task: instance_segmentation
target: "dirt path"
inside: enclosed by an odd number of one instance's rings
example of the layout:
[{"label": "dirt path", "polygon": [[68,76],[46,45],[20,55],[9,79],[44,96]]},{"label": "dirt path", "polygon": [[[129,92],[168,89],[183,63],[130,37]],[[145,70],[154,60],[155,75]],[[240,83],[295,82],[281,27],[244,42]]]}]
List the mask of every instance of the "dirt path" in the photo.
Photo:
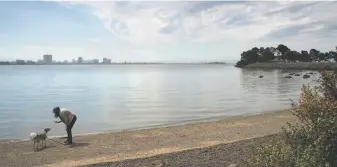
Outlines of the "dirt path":
[{"label": "dirt path", "polygon": [[[93,135],[75,137],[74,140],[76,142],[73,147],[69,147],[63,146],[48,140],[48,147],[38,152],[32,152],[32,142],[18,142],[14,143],[0,142],[0,156],[1,166],[73,166],[91,164],[100,162],[119,161],[152,156],[191,149],[202,148],[235,141],[263,136],[279,132],[281,127],[287,122],[294,122],[296,119],[287,111],[283,111],[251,116],[239,116],[216,122],[201,123],[163,128],[112,133]],[[55,139],[61,143],[64,139]]]}]

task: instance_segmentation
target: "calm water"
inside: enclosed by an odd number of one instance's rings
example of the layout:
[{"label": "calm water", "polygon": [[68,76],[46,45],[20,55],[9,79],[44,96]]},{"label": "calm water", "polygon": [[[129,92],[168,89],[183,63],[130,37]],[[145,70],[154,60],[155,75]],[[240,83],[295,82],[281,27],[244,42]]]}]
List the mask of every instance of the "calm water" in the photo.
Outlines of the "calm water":
[{"label": "calm water", "polygon": [[[308,79],[300,77],[289,79],[283,77],[289,73],[281,70],[256,70],[240,69],[224,65],[124,65],[96,66],[0,66],[0,76],[1,80],[0,87],[0,139],[26,139],[31,132],[41,131],[45,127],[51,127],[50,135],[65,135],[65,128],[63,124],[54,124],[52,110],[54,106],[69,108],[77,114],[78,120],[74,127],[73,132],[77,134],[96,132],[110,131],[168,125],[205,120],[221,119],[227,116],[246,114],[252,114],[260,112],[271,111],[290,107],[290,99],[298,100],[301,84],[313,82],[318,76]],[[262,79],[258,78],[259,75],[264,75]]]}]

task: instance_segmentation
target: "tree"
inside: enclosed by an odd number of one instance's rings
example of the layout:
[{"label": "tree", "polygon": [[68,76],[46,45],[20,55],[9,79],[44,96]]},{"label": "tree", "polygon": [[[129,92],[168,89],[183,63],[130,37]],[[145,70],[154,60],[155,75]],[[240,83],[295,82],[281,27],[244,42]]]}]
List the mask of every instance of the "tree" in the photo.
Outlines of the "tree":
[{"label": "tree", "polygon": [[285,54],[285,58],[293,62],[294,61],[300,60],[301,56],[301,54],[299,52],[295,51],[287,51]]},{"label": "tree", "polygon": [[333,58],[336,63],[337,61],[337,52],[333,51],[330,51],[329,53],[331,57],[332,58]]},{"label": "tree", "polygon": [[294,61],[295,59],[295,54],[294,56],[293,51],[288,51],[284,53],[284,59],[291,60],[289,61]]},{"label": "tree", "polygon": [[337,63],[337,45],[335,49],[336,49],[336,51],[330,51],[329,53],[330,59],[334,59],[335,63],[336,61]]},{"label": "tree", "polygon": [[302,57],[301,53],[300,53],[297,51],[293,51],[295,56],[295,60],[297,61],[301,61],[301,55]]},{"label": "tree", "polygon": [[310,52],[310,57],[312,61],[317,61],[318,59],[318,57],[319,51],[315,49],[311,49]]},{"label": "tree", "polygon": [[286,46],[282,44],[280,44],[279,46],[278,44],[277,50],[281,53],[281,57],[284,62],[285,62],[285,54],[288,50],[289,51],[291,50]]},{"label": "tree", "polygon": [[279,50],[277,48],[273,47],[269,47],[269,49],[274,55],[274,56],[279,58],[279,60],[280,60],[282,53],[281,55],[281,51],[280,53]]},{"label": "tree", "polygon": [[288,47],[282,44],[280,44],[277,48],[273,47],[265,47],[267,48],[261,47],[253,47],[252,49],[245,51],[241,53],[241,59],[237,62],[236,67],[243,67],[249,64],[255,63],[258,62],[264,62],[272,60],[276,57],[285,61],[285,60],[289,60],[293,62],[296,61],[304,62],[317,61],[321,62],[322,61],[329,61],[330,59],[334,59],[337,63],[337,48],[336,46],[336,51],[332,51],[324,53],[322,53],[319,51],[315,49],[310,49],[309,54],[308,51],[303,50],[300,52],[295,51],[291,51]]},{"label": "tree", "polygon": [[320,52],[319,54],[318,52],[317,59],[319,62],[324,61],[325,57],[325,54]]},{"label": "tree", "polygon": [[275,57],[275,55],[269,50],[265,50],[262,54],[261,58],[260,59],[261,62],[266,62],[274,59]]},{"label": "tree", "polygon": [[302,50],[301,52],[301,56],[300,61],[305,62],[309,62],[310,60],[310,56],[308,52],[309,51]]},{"label": "tree", "polygon": [[255,47],[250,50],[251,51],[257,54],[259,53],[259,48]]},{"label": "tree", "polygon": [[328,61],[331,57],[329,53],[328,52],[324,53],[320,53],[322,52],[318,53],[318,57],[317,55],[318,59],[319,62],[324,61]]},{"label": "tree", "polygon": [[258,61],[258,50],[256,50],[257,48],[256,47],[251,50],[247,51],[248,58],[249,56],[250,58],[252,63],[253,62],[254,63]]},{"label": "tree", "polygon": [[261,55],[264,53],[265,49],[264,47],[260,47],[259,50],[258,54]]},{"label": "tree", "polygon": [[236,66],[239,67],[243,67],[249,64],[254,63],[257,61],[257,55],[256,53],[251,51],[250,49],[249,51],[245,51],[241,53],[241,59],[237,64]]},{"label": "tree", "polygon": [[328,52],[323,53],[325,54],[324,58],[325,56],[325,60],[323,61],[330,61],[330,60],[332,57],[332,55]]},{"label": "tree", "polygon": [[245,66],[248,65],[244,60],[240,60],[236,63],[235,67],[239,67],[240,68]]}]

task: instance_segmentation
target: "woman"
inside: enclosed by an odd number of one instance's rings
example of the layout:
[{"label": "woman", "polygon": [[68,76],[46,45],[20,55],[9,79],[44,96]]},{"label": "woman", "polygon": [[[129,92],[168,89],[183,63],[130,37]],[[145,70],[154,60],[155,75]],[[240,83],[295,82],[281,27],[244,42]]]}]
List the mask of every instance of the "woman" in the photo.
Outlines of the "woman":
[{"label": "woman", "polygon": [[60,109],[59,107],[54,107],[56,108],[53,108],[54,117],[56,118],[60,118],[60,121],[54,121],[55,123],[59,123],[63,122],[66,126],[67,136],[67,141],[65,141],[65,145],[71,145],[72,143],[72,133],[71,131],[77,119],[76,115],[68,110],[69,109],[63,109],[65,108]]}]

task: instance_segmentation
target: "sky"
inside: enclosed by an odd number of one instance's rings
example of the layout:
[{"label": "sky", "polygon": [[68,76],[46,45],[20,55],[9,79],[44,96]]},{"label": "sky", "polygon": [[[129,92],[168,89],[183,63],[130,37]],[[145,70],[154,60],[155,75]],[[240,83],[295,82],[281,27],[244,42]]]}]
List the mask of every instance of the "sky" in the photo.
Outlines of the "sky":
[{"label": "sky", "polygon": [[124,61],[143,62],[164,61],[189,62],[210,61],[235,61],[239,59],[242,52],[253,47],[265,47],[283,44],[294,50],[309,50],[313,48],[323,51],[334,50],[337,45],[337,11],[337,2],[328,1],[324,2],[317,1],[231,1],[103,1],[20,1],[0,1],[0,61],[17,59],[32,60],[42,59],[42,54],[52,54],[55,60],[71,60],[80,56],[86,59],[101,59],[105,56],[117,62]]}]

